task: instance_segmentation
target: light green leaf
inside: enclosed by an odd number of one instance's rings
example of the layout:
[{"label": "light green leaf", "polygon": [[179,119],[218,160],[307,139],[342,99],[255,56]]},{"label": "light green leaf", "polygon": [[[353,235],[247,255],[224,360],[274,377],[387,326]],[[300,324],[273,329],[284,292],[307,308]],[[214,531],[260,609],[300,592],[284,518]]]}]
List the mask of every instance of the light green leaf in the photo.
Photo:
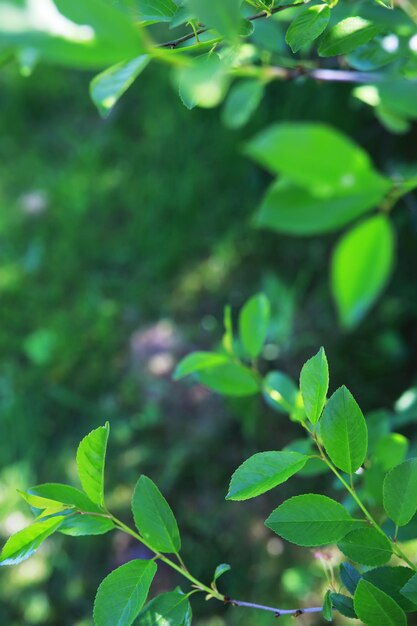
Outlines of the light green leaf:
[{"label": "light green leaf", "polygon": [[139,18],[144,21],[166,22],[170,22],[177,11],[177,6],[173,0],[136,0],[136,5]]},{"label": "light green leaf", "polygon": [[179,553],[181,546],[181,541],[178,526],[174,515],[169,505],[155,484],[147,476],[141,476],[138,481],[135,488],[132,500],[132,510],[136,526],[140,533],[156,552],[171,553]]},{"label": "light green leaf", "polygon": [[327,545],[338,541],[362,522],[352,518],[347,510],[339,503],[325,496],[313,494],[307,494],[293,497],[287,500],[271,513],[265,524],[277,534],[286,540],[301,546],[311,547]]},{"label": "light green leaf", "polygon": [[235,362],[231,362],[198,372],[198,378],[201,383],[214,391],[221,394],[233,396],[244,396],[253,395],[259,392],[260,386],[253,372],[248,368]]},{"label": "light green leaf", "polygon": [[282,413],[288,413],[296,421],[302,420],[305,416],[301,394],[293,380],[283,373],[278,371],[272,371],[264,378],[262,390],[266,402],[275,410]]},{"label": "light green leaf", "polygon": [[47,61],[56,64],[90,68],[103,67],[137,56],[145,51],[140,32],[127,16],[106,2],[99,0],[84,0],[78,3],[71,0],[3,0],[0,4],[0,45],[11,45],[23,49],[31,49]]},{"label": "light green leaf", "polygon": [[143,610],[139,616],[135,626],[185,626],[188,614],[190,610],[190,604],[187,596],[176,591],[161,594],[152,600]]},{"label": "light green leaf", "polygon": [[192,9],[199,20],[207,26],[214,29],[224,36],[232,40],[237,40],[239,36],[239,29],[241,20],[240,7],[242,0],[210,0],[210,3],[205,0],[188,0],[188,4]]},{"label": "light green leaf", "polygon": [[306,9],[293,20],[287,31],[285,39],[287,43],[291,48],[293,53],[298,52],[301,48],[315,40],[325,29],[330,19],[330,7],[326,4],[312,6]]},{"label": "light green leaf", "polygon": [[389,433],[380,438],[376,445],[372,460],[379,465],[382,470],[386,472],[404,461],[407,455],[409,443],[406,437],[398,433]]},{"label": "light green leaf", "polygon": [[349,53],[374,38],[381,30],[381,26],[375,23],[359,17],[350,17],[341,21],[330,29],[322,39],[318,51],[320,56],[325,57],[344,55]]},{"label": "light green leaf", "polygon": [[353,474],[362,464],[366,458],[368,438],[366,422],[359,406],[347,387],[341,386],[330,398],[324,410],[320,423],[320,433],[327,452],[333,463],[340,469],[349,474]]},{"label": "light green leaf", "polygon": [[300,376],[300,388],[303,399],[306,414],[312,424],[316,424],[320,417],[325,404],[329,385],[329,373],[328,364],[324,348],[322,346],[318,353],[307,361],[302,368]]},{"label": "light green leaf", "polygon": [[411,602],[415,605],[417,605],[417,574],[413,575],[401,589],[400,593]]},{"label": "light green leaf", "polygon": [[62,484],[52,483],[48,483],[32,487],[25,493],[19,492],[28,503],[31,506],[38,509],[44,509],[52,507],[57,504],[61,504],[67,507],[73,507],[85,512],[101,512],[101,508],[96,504],[83,492],[71,486]]},{"label": "light green leaf", "polygon": [[223,99],[226,93],[229,82],[229,78],[225,71],[225,67],[217,54],[205,55],[197,58],[178,71],[178,81],[180,97],[187,108],[191,109],[197,106],[205,108],[211,108],[217,106]]},{"label": "light green leaf", "polygon": [[58,530],[62,534],[76,537],[79,536],[93,536],[106,534],[115,528],[115,526],[111,519],[94,515],[74,513],[67,513],[65,516],[63,521]]},{"label": "light green leaf", "polygon": [[231,566],[229,564],[223,563],[216,567],[215,574],[214,572],[213,582],[215,582],[222,576],[226,573],[231,570]]},{"label": "light green leaf", "polygon": [[246,302],[241,311],[239,317],[239,333],[245,352],[253,359],[259,356],[264,344],[267,334],[270,315],[270,304],[268,299],[264,294],[260,293],[252,297]]},{"label": "light green leaf", "polygon": [[224,364],[230,363],[230,359],[227,355],[211,352],[195,352],[184,357],[176,367],[174,375],[174,380],[178,380],[190,374],[194,373]]},{"label": "light green leaf", "polygon": [[151,584],[157,570],[156,562],[150,560],[133,560],[113,571],[103,580],[98,589],[94,605],[94,620],[95,626],[131,626],[145,603]]},{"label": "light green leaf", "polygon": [[142,55],[132,60],[124,62],[111,67],[95,77],[90,84],[90,94],[102,117],[106,118],[120,98],[133,83],[138,76],[146,67],[150,60],[150,55]]},{"label": "light green leaf", "polygon": [[255,454],[244,462],[234,473],[231,479],[229,490],[226,499],[231,500],[246,500],[255,497],[272,489],[286,480],[303,468],[309,457],[293,452],[282,452],[264,452]]},{"label": "light green leaf", "polygon": [[328,589],[324,597],[322,613],[325,620],[329,622],[333,621],[333,612],[331,598],[331,593]]},{"label": "light green leaf", "polygon": [[236,129],[243,127],[250,119],[258,107],[262,99],[264,92],[264,85],[258,80],[244,80],[233,85],[229,92],[222,111],[222,121],[227,128]]},{"label": "light green leaf", "polygon": [[104,507],[104,472],[106,451],[109,434],[109,424],[107,423],[104,427],[100,427],[94,430],[85,437],[81,442],[78,448],[76,458],[77,465],[80,481],[84,490],[90,499],[101,507]]},{"label": "light green leaf", "polygon": [[389,561],[392,555],[392,550],[391,545],[388,539],[371,527],[352,530],[338,543],[338,547],[348,558],[354,562],[369,566],[376,566],[383,565]]},{"label": "light green leaf", "polygon": [[383,500],[384,508],[389,518],[393,520],[398,526],[403,526],[407,524],[417,511],[417,459],[413,458],[406,461],[395,467],[386,475],[383,486]]},{"label": "light green leaf", "polygon": [[365,315],[385,287],[392,269],[394,257],[394,236],[390,222],[385,216],[380,215],[370,218],[356,226],[346,234],[342,238],[337,245],[332,258],[331,275],[331,284],[342,324],[348,328],[354,327]]},{"label": "light green leaf", "polygon": [[347,137],[329,126],[316,123],[284,123],[275,125],[261,132],[247,145],[246,152],[249,156],[272,172],[283,175],[297,185],[308,188],[309,192],[318,197],[327,198],[334,195],[346,195],[366,191],[367,185],[372,184],[372,188],[376,189],[378,185],[387,192],[392,183],[374,171],[367,153]]},{"label": "light green leaf", "polygon": [[349,223],[375,207],[382,201],[390,186],[390,182],[371,170],[362,173],[360,180],[353,188],[347,188],[343,190],[337,187],[329,195],[324,197],[319,193],[313,194],[311,190],[296,186],[287,179],[282,177],[271,185],[267,191],[258,210],[253,219],[254,226],[268,228],[281,233],[300,236],[306,236],[334,231]]},{"label": "light green leaf", "polygon": [[367,581],[362,579],[359,583],[354,596],[354,608],[359,618],[368,626],[406,626],[407,624],[406,616],[400,607],[392,598],[376,587]]},{"label": "light green leaf", "polygon": [[0,565],[15,565],[27,559],[36,551],[46,538],[53,534],[60,526],[64,518],[60,516],[58,517],[53,517],[41,522],[37,522],[11,536],[4,546],[0,555]]}]

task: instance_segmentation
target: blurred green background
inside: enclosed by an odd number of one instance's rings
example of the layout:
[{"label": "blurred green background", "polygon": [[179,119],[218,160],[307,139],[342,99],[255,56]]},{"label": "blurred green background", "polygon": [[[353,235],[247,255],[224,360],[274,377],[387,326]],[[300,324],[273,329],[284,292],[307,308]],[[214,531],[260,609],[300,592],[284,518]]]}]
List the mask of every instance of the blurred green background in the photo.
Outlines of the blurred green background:
[{"label": "blurred green background", "polygon": [[[262,525],[264,518],[286,496],[322,488],[322,478],[292,480],[290,485],[247,504],[223,501],[230,475],[243,460],[256,451],[282,447],[300,435],[296,425],[269,411],[260,399],[227,401],[189,382],[172,383],[171,374],[176,362],[190,350],[212,348],[222,336],[222,307],[230,302],[235,312],[247,297],[263,288],[270,297],[275,314],[262,368],[278,367],[296,378],[303,361],[324,343],[332,372],[331,389],[346,382],[366,412],[382,407],[391,408],[402,393],[416,385],[417,359],[417,201],[410,197],[394,211],[399,251],[395,273],[386,293],[362,325],[349,335],[339,328],[328,288],[328,256],[337,235],[301,240],[253,230],[250,219],[269,178],[241,155],[244,141],[266,125],[277,120],[323,120],[350,134],[369,151],[381,170],[415,159],[416,132],[400,138],[387,134],[373,117],[351,99],[349,87],[307,84],[273,86],[250,126],[236,133],[223,128],[218,111],[187,111],[180,103],[164,70],[146,72],[107,121],[101,121],[87,95],[88,76],[44,68],[23,80],[12,67],[0,73],[0,477],[0,532],[3,539],[26,524],[31,515],[15,491],[46,481],[76,483],[74,456],[77,443],[89,430],[110,420],[111,434],[107,471],[110,505],[124,520],[129,520],[129,499],[138,476],[145,472],[159,484],[177,514],[184,539],[184,557],[196,574],[208,582],[217,563],[228,562],[232,567],[219,586],[231,596],[269,604],[294,605],[319,601],[324,575],[314,552],[285,545]],[[91,611],[95,588],[112,567],[143,553],[127,538],[115,534],[91,538],[54,537],[31,559],[17,567],[0,571],[0,607],[2,625],[86,626],[92,624]],[[195,601],[196,626],[253,626],[271,623],[271,616]],[[180,581],[162,566],[154,590],[170,589]],[[412,436],[414,413],[410,411],[403,432]],[[305,624],[320,624],[320,618],[303,617]]]}]

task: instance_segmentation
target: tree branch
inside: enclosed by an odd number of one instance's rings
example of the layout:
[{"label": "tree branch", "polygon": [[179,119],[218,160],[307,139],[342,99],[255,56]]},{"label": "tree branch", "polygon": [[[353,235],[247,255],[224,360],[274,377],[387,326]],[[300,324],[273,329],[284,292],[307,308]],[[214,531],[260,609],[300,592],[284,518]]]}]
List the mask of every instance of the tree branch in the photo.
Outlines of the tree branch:
[{"label": "tree branch", "polygon": [[294,617],[298,617],[304,614],[318,613],[322,611],[322,607],[313,607],[302,609],[286,609],[276,608],[259,604],[236,600],[225,597],[225,603],[234,606],[256,609],[274,613],[275,617],[279,617],[285,615],[293,615]]},{"label": "tree branch", "polygon": [[[169,41],[158,44],[157,47],[175,49],[181,44],[186,42],[210,30],[210,28],[206,27],[202,27],[195,32],[189,33],[185,35],[174,40]],[[290,8],[294,8],[298,6],[301,6],[305,3],[301,2],[285,5],[284,5],[271,9],[268,13],[266,10],[246,18],[250,21],[256,21],[256,20],[268,17],[273,14],[277,13]]]}]

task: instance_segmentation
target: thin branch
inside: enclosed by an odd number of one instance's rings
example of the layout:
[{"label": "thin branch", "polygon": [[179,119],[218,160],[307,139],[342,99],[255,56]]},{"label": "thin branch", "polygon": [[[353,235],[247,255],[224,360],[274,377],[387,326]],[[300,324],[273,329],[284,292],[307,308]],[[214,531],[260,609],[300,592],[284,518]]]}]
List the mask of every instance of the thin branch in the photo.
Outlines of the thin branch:
[{"label": "thin branch", "polygon": [[[196,31],[185,35],[174,40],[169,41],[158,44],[157,47],[173,49],[177,48],[181,44],[186,42],[194,38],[198,38],[198,36],[210,30],[210,28],[206,27],[202,27]],[[256,21],[256,20],[268,17],[273,14],[277,13],[290,8],[294,8],[298,6],[301,6],[305,3],[301,2],[285,5],[274,8],[269,11],[263,11],[247,18],[249,22],[250,21]]]},{"label": "thin branch", "polygon": [[322,611],[322,607],[313,607],[302,609],[286,609],[276,608],[259,604],[236,600],[225,597],[225,603],[234,606],[256,609],[274,613],[275,617],[279,617],[285,615],[292,615],[298,617],[304,614],[318,613]]}]

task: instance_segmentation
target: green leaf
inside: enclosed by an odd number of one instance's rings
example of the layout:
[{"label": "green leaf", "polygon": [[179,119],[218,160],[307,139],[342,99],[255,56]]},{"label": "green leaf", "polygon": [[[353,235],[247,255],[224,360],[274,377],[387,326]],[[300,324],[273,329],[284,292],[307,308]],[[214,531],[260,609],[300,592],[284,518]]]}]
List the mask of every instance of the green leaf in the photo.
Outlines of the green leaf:
[{"label": "green leaf", "polygon": [[400,593],[411,602],[415,605],[417,605],[417,574],[413,575],[401,589]]},{"label": "green leaf", "polygon": [[146,68],[150,61],[150,55],[142,55],[132,60],[120,63],[109,68],[95,77],[90,84],[90,94],[102,117],[106,118],[120,98],[133,83],[142,71]]},{"label": "green leaf", "polygon": [[304,417],[304,410],[301,395],[295,383],[284,373],[277,371],[272,371],[264,379],[262,388],[265,401],[275,410],[282,413],[288,413],[296,421],[301,421]]},{"label": "green leaf", "polygon": [[327,545],[339,541],[350,531],[363,522],[353,519],[347,510],[339,503],[325,496],[313,494],[291,497],[273,511],[264,524],[284,539],[301,546],[311,547]]},{"label": "green leaf", "polygon": [[140,32],[126,15],[111,6],[110,3],[99,0],[84,0],[78,3],[71,0],[43,0],[43,2],[34,2],[30,0],[5,0],[0,3],[0,45],[12,45],[24,50],[30,48],[48,62],[56,64],[90,68],[103,67],[137,56],[145,51]]},{"label": "green leaf", "polygon": [[366,580],[362,579],[359,583],[354,596],[354,605],[355,611],[360,619],[368,626],[403,626],[407,625],[406,617],[403,611],[397,603],[389,596]]},{"label": "green leaf", "polygon": [[90,499],[101,507],[104,507],[104,472],[106,451],[109,434],[109,424],[107,423],[104,427],[100,427],[94,430],[85,437],[81,442],[78,448],[76,458],[77,465],[80,481],[84,490]]},{"label": "green leaf", "polygon": [[330,590],[327,590],[324,598],[323,605],[322,613],[325,620],[329,622],[333,621],[333,614],[331,598],[331,594]]},{"label": "green leaf", "polygon": [[181,546],[181,541],[177,523],[174,515],[169,505],[155,484],[147,476],[141,476],[138,481],[135,488],[132,500],[132,510],[136,526],[140,533],[155,551],[166,553],[179,553]]},{"label": "green leaf", "polygon": [[382,470],[386,472],[403,462],[408,452],[409,443],[406,437],[398,433],[389,433],[380,438],[376,445],[372,460],[380,466]]},{"label": "green leaf", "polygon": [[227,355],[211,352],[195,352],[184,357],[176,367],[174,375],[174,380],[178,380],[190,374],[215,367],[223,364],[230,363],[230,359]]},{"label": "green leaf", "polygon": [[94,605],[94,620],[95,626],[131,626],[145,603],[151,583],[157,571],[156,563],[152,560],[132,560],[113,571],[102,581],[97,592]]},{"label": "green leaf", "polygon": [[232,40],[238,40],[239,34],[239,29],[241,20],[240,7],[242,0],[210,0],[210,3],[205,0],[188,0],[188,3],[194,12],[197,18],[208,27],[214,29],[224,36]]},{"label": "green leaf", "polygon": [[326,400],[329,384],[329,373],[328,364],[324,348],[322,346],[318,353],[307,361],[302,368],[300,376],[300,388],[303,399],[306,414],[312,424],[316,424],[321,416]]},{"label": "green leaf", "polygon": [[201,383],[216,392],[221,394],[233,396],[246,396],[253,395],[259,392],[260,386],[253,372],[248,368],[233,362],[223,364],[198,373],[198,378]]},{"label": "green leaf", "polygon": [[231,566],[228,564],[223,563],[217,566],[214,574],[213,581],[214,582],[215,582],[222,576],[226,573],[231,570]]},{"label": "green leaf", "polygon": [[402,79],[388,80],[383,82],[377,87],[380,100],[382,105],[397,115],[413,119],[417,119],[417,111],[415,105],[417,97],[417,87],[414,81],[409,81]]},{"label": "green leaf", "polygon": [[258,80],[245,80],[234,84],[230,90],[222,111],[222,122],[228,128],[233,129],[237,129],[246,125],[258,107],[262,99],[264,92],[264,85]]},{"label": "green leaf", "polygon": [[264,452],[255,454],[244,462],[234,473],[231,479],[229,490],[226,499],[238,501],[250,499],[266,492],[281,484],[302,469],[309,458],[296,452],[284,452]]},{"label": "green leaf", "polygon": [[325,29],[330,19],[330,7],[326,4],[312,6],[306,9],[293,20],[287,31],[285,39],[287,43],[291,48],[293,53],[298,52],[301,48],[315,40]]},{"label": "green leaf", "polygon": [[393,520],[398,526],[405,526],[411,519],[417,511],[417,459],[413,458],[406,461],[390,470],[385,478],[383,486],[383,500],[384,508],[389,518]]},{"label": "green leaf", "polygon": [[342,563],[340,566],[340,574],[341,580],[343,584],[349,592],[353,595],[355,592],[357,586],[362,577],[358,570],[349,563]]},{"label": "green leaf", "polygon": [[95,515],[67,513],[64,518],[64,520],[58,529],[59,532],[65,535],[74,536],[93,536],[106,534],[115,528],[115,526],[111,519]]},{"label": "green leaf", "polygon": [[343,134],[324,124],[304,123],[285,123],[275,125],[261,132],[247,145],[246,152],[250,157],[272,172],[283,175],[295,184],[307,188],[314,196],[325,198],[334,195],[354,194],[358,191],[363,192],[371,184],[375,189],[379,186],[385,193],[391,186],[391,182],[374,171],[367,153]]},{"label": "green leaf", "polygon": [[253,359],[259,356],[262,350],[267,334],[270,315],[270,304],[268,299],[264,294],[260,293],[250,298],[245,304],[241,310],[239,317],[239,333],[245,352]]},{"label": "green leaf", "polygon": [[187,617],[190,611],[190,604],[187,596],[176,591],[161,594],[155,598],[144,608],[134,626],[184,626],[187,622]]},{"label": "green leaf", "polygon": [[320,433],[327,452],[333,463],[340,469],[349,474],[353,474],[363,463],[366,457],[368,437],[366,422],[359,406],[348,389],[342,385],[330,398],[324,410],[320,423]]},{"label": "green leaf", "polygon": [[381,31],[381,27],[374,22],[358,17],[350,17],[341,21],[330,29],[322,39],[318,51],[320,56],[325,57],[344,55],[349,53],[372,39]]},{"label": "green leaf", "polygon": [[401,590],[406,583],[412,578],[415,573],[412,569],[400,566],[394,567],[389,567],[385,566],[376,568],[368,571],[363,574],[363,578],[377,587],[392,598],[404,611],[415,611],[414,603],[401,594]]},{"label": "green leaf", "polygon": [[37,509],[44,509],[52,507],[57,504],[61,504],[67,507],[74,507],[85,512],[101,512],[101,508],[96,504],[83,492],[71,486],[54,483],[48,483],[32,487],[25,493],[20,492],[23,498],[27,501],[29,505]]},{"label": "green leaf", "polygon": [[139,18],[144,21],[165,22],[170,22],[177,11],[177,6],[173,0],[135,0]]},{"label": "green leaf", "polygon": [[337,245],[332,258],[331,275],[332,289],[342,324],[348,328],[354,327],[366,314],[385,287],[390,275],[394,258],[394,236],[390,222],[384,215],[378,215],[362,222],[344,235]]},{"label": "green leaf", "polygon": [[349,533],[338,543],[338,547],[348,558],[354,562],[369,566],[374,566],[383,565],[389,561],[392,555],[392,549],[389,540],[378,532],[373,527],[363,528],[354,530]]},{"label": "green leaf", "polygon": [[361,174],[361,179],[355,187],[342,190],[338,188],[332,190],[331,194],[324,197],[318,193],[314,194],[311,190],[296,186],[286,178],[281,178],[273,183],[267,191],[258,210],[252,220],[255,227],[271,229],[281,233],[300,236],[306,236],[334,231],[351,222],[379,204],[383,199],[391,184],[387,180],[371,171]]},{"label": "green leaf", "polygon": [[11,536],[4,546],[0,555],[0,565],[15,565],[27,559],[36,551],[46,538],[53,534],[60,526],[64,518],[60,516],[58,517],[53,517],[41,522],[37,522]]},{"label": "green leaf", "polygon": [[339,593],[335,593],[331,592],[330,597],[333,608],[346,617],[351,618],[357,618],[354,608],[353,599],[349,597]]},{"label": "green leaf", "polygon": [[229,83],[229,78],[225,71],[225,67],[218,55],[214,54],[198,57],[179,70],[178,75],[178,81],[180,96],[185,106],[190,109],[199,106],[205,108],[211,108],[217,106],[223,99],[226,93]]}]

